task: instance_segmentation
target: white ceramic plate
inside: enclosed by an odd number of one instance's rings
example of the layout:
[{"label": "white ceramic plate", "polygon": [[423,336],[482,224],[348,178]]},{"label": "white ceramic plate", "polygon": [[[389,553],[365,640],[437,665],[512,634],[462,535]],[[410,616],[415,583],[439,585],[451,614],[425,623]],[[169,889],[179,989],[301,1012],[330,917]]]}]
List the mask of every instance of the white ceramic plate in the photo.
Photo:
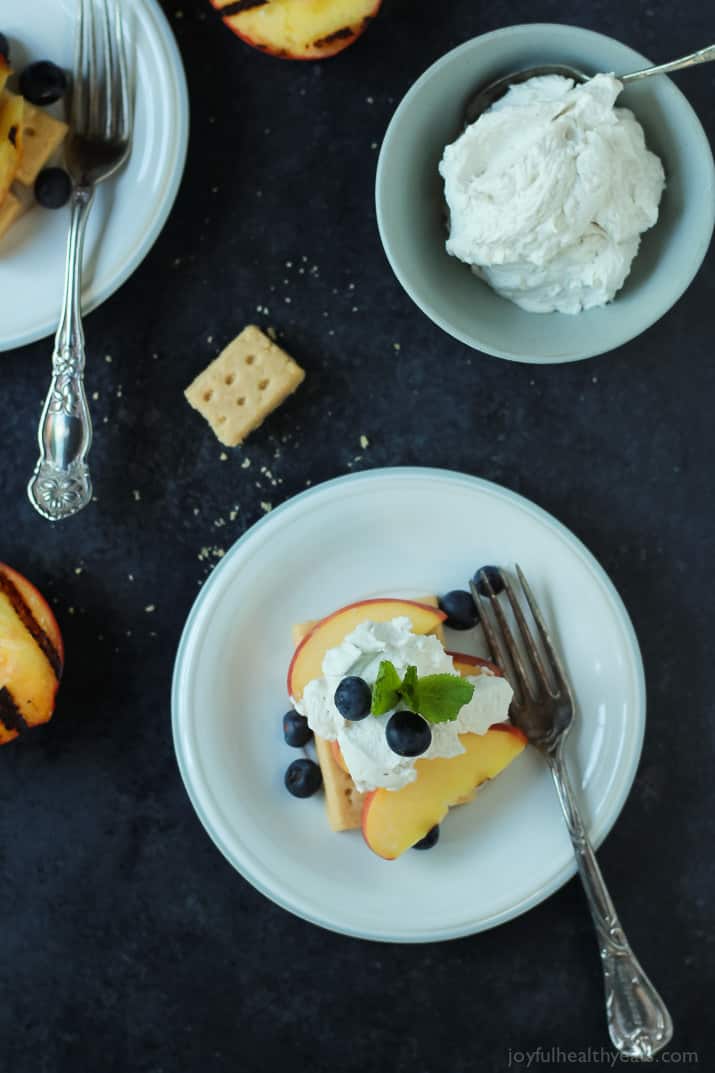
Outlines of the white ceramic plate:
[{"label": "white ceramic plate", "polygon": [[[282,784],[284,770],[297,753],[282,742],[281,717],[287,706],[285,674],[291,654],[290,624],[325,614],[346,603],[378,594],[412,596],[462,587],[478,565],[520,563],[529,578],[564,655],[578,702],[578,719],[570,740],[572,772],[581,789],[592,838],[600,844],[616,819],[630,789],[641,750],[645,716],[644,676],[637,641],[624,606],[602,568],[569,530],[527,500],[486,481],[445,471],[407,468],[371,471],[322,484],[290,500],[253,526],[226,555],[201,592],[188,619],[177,656],[173,685],[173,728],[176,753],[187,791],[204,826],[226,858],[258,889],[285,908],[317,924],[350,935],[379,940],[412,942],[441,940],[483,930],[522,913],[551,894],[575,872],[572,852],[551,782],[541,758],[529,748],[470,805],[453,810],[443,825],[439,846],[427,853],[410,852],[392,863],[370,853],[359,832],[335,834],[328,829],[321,795],[304,801],[289,797]],[[477,649],[478,631],[453,636],[459,647]]]},{"label": "white ceramic plate", "polygon": [[[136,43],[135,59],[137,82],[134,142],[130,160],[117,177],[99,186],[88,227],[85,260],[84,309],[92,310],[112,294],[134,271],[154,243],[173,205],[183,170],[188,138],[188,98],[184,72],[173,34],[156,0],[123,0],[129,40]],[[15,348],[52,334],[56,328],[62,292],[68,209],[52,212],[36,207],[15,224],[0,245],[0,350]],[[2,0],[2,29],[10,40],[12,65],[16,71],[32,60],[49,58],[71,71],[73,60],[77,0]]]}]

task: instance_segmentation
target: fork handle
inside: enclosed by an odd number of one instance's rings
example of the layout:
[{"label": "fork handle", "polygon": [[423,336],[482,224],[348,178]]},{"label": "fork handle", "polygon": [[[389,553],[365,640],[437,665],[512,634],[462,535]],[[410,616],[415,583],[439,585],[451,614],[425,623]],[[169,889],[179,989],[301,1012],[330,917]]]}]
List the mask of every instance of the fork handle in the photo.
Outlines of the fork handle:
[{"label": "fork handle", "polygon": [[52,379],[42,412],[38,432],[40,455],[28,487],[29,498],[36,510],[48,520],[57,521],[78,513],[92,498],[92,488],[86,458],[92,439],[91,420],[84,386],[85,344],[81,313],[82,256],[86,225],[94,194],[94,186],[78,185],[72,193],[70,225],[67,246],[63,301],[52,360]]},{"label": "fork handle", "polygon": [[580,875],[598,937],[604,979],[608,1027],[611,1040],[618,1051],[626,1056],[648,1060],[667,1045],[673,1034],[672,1020],[665,1004],[644,972],[632,951],[619,921],[586,831],[574,791],[566,767],[561,748],[547,756],[573,846]]}]

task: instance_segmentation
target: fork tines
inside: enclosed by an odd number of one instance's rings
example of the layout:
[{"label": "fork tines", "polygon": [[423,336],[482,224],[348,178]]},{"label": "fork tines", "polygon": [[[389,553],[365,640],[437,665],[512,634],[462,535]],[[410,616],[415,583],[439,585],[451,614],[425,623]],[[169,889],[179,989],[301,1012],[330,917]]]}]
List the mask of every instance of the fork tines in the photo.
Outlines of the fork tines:
[{"label": "fork tines", "polygon": [[[542,615],[522,570],[517,564],[515,568],[523,598],[536,628],[543,654],[538,645],[514,586],[508,574],[502,569],[479,570],[470,584],[473,597],[481,612],[481,622],[494,660],[510,681],[521,705],[547,696],[553,698],[569,693],[568,683],[560,660],[552,643]],[[502,590],[496,582],[496,576],[501,583],[512,617],[511,623],[500,597]],[[528,658],[523,660],[524,650]]]},{"label": "fork tines", "polygon": [[111,143],[127,141],[131,127],[129,81],[126,56],[121,0],[80,0],[76,31],[75,58],[71,104],[72,128],[81,135]]}]

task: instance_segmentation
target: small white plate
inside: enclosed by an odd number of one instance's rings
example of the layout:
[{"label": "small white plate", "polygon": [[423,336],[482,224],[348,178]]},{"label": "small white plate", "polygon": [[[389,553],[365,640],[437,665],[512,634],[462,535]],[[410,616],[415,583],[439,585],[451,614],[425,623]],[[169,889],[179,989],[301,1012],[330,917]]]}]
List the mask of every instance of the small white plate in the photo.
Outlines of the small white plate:
[{"label": "small white plate", "polygon": [[[154,243],[173,205],[183,170],[188,138],[188,96],[182,63],[171,29],[156,0],[122,0],[129,41],[134,44],[137,80],[134,140],[130,159],[117,177],[98,187],[86,238],[84,308],[87,312],[102,303],[132,274]],[[55,333],[62,294],[68,210],[48,211],[36,206],[14,225],[0,244],[0,351],[15,348]],[[73,0],[2,0],[2,29],[10,41],[12,67],[18,71],[33,60],[50,59],[70,71],[73,64],[75,21],[79,5]]]},{"label": "small white plate", "polygon": [[[591,836],[598,845],[611,828],[629,792],[640,755],[645,719],[645,687],[638,644],[624,606],[601,566],[566,528],[530,502],[489,482],[447,471],[407,468],[370,471],[328,482],[291,499],[253,526],[229,551],[202,590],[188,618],[178,652],[173,681],[173,733],[180,771],[197,814],[222,853],[254,886],[283,907],[323,927],[354,936],[397,942],[437,941],[477,932],[519,915],[551,894],[575,872],[574,859],[550,778],[541,757],[529,748],[470,805],[449,812],[437,848],[386,862],[371,853],[357,831],[334,835],[328,828],[321,794],[305,801],[292,798],[282,786],[284,769],[297,754],[282,741],[281,716],[288,706],[284,676],[292,653],[290,624],[325,614],[344,604],[375,595],[415,596],[464,586],[477,566],[521,564],[551,625],[574,687],[579,710],[570,741],[571,770],[581,791]],[[478,630],[452,637],[458,647],[478,648]]]}]

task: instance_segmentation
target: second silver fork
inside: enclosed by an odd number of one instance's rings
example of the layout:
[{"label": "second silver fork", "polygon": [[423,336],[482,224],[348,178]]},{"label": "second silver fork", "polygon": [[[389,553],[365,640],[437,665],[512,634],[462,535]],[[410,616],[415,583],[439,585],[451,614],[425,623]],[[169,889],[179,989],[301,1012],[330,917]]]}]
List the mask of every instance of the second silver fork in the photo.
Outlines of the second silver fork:
[{"label": "second silver fork", "polygon": [[[605,986],[607,1022],[611,1040],[620,1053],[629,1057],[648,1060],[669,1043],[674,1029],[667,1007],[635,957],[618,918],[590,842],[564,758],[564,742],[574,719],[574,704],[567,676],[549,635],[545,622],[524,574],[517,565],[516,570],[527,608],[536,626],[540,648],[527,622],[527,615],[506,572],[481,569],[471,587],[476,604],[482,608],[481,620],[494,660],[512,683],[515,693],[510,712],[512,720],[547,760],[554,780],[598,938]],[[498,596],[504,590],[512,615],[513,629]],[[493,619],[485,612],[484,603],[491,608]]]},{"label": "second silver fork", "polygon": [[48,520],[57,521],[78,513],[92,498],[92,488],[87,459],[93,433],[84,384],[85,350],[81,311],[83,245],[87,221],[97,185],[115,173],[126,162],[131,146],[131,103],[120,0],[104,0],[80,0],[70,110],[70,130],[66,150],[66,161],[74,183],[66,258],[63,300],[52,360],[52,380],[41,416],[38,434],[40,455],[28,487],[29,498],[36,510]]}]

